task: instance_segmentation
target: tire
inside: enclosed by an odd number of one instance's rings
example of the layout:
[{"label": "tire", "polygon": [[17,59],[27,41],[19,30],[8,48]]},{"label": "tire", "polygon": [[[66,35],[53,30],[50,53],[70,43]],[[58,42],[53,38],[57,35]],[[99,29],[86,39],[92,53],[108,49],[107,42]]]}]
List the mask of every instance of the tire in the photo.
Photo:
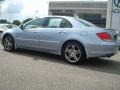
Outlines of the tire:
[{"label": "tire", "polygon": [[85,51],[83,46],[77,42],[69,42],[67,43],[63,46],[62,53],[63,56],[68,63],[73,64],[80,64],[84,62],[86,58],[86,56]]},{"label": "tire", "polygon": [[6,35],[3,40],[3,45],[5,50],[10,52],[15,50],[14,41],[12,37],[13,36],[7,35]]}]

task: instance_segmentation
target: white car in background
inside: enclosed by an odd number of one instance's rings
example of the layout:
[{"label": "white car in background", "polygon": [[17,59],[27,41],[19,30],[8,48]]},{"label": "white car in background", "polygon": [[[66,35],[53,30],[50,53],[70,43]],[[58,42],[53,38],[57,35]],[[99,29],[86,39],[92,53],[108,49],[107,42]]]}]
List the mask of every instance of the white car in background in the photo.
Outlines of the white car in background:
[{"label": "white car in background", "polygon": [[0,24],[0,36],[5,30],[10,29],[18,27],[12,24]]}]

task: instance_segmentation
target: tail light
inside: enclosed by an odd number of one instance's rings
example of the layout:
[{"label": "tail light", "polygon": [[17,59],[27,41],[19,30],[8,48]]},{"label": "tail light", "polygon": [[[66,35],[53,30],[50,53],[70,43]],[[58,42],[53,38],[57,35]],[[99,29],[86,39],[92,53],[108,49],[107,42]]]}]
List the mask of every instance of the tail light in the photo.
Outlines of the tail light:
[{"label": "tail light", "polygon": [[110,34],[106,32],[102,32],[95,34],[102,40],[112,40],[112,38]]}]

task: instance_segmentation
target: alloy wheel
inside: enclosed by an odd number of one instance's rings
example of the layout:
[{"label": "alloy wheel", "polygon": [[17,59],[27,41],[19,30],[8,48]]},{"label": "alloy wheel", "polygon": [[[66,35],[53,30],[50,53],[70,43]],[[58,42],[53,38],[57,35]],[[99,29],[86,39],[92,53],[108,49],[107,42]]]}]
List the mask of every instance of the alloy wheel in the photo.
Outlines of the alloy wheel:
[{"label": "alloy wheel", "polygon": [[81,58],[81,50],[79,46],[75,44],[70,44],[72,45],[68,45],[65,49],[65,57],[69,62],[73,63],[78,62]]},{"label": "alloy wheel", "polygon": [[14,47],[14,43],[12,37],[10,36],[6,36],[4,39],[3,44],[6,51],[12,51]]}]

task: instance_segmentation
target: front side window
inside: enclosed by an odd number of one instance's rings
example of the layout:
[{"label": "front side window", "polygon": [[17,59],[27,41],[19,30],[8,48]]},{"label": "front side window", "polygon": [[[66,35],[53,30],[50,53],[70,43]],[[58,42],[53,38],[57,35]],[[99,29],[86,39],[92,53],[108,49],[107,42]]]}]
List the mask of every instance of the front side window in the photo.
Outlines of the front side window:
[{"label": "front side window", "polygon": [[45,27],[46,26],[45,23],[47,19],[48,18],[41,18],[43,19],[40,18],[38,19],[36,19],[31,21],[24,25],[26,26],[23,28],[27,28],[25,29],[30,28],[36,28]]},{"label": "front side window", "polygon": [[27,25],[26,23],[24,27],[25,29],[30,28],[34,28],[39,27],[39,24],[41,19],[37,19],[33,20],[27,23]]}]

